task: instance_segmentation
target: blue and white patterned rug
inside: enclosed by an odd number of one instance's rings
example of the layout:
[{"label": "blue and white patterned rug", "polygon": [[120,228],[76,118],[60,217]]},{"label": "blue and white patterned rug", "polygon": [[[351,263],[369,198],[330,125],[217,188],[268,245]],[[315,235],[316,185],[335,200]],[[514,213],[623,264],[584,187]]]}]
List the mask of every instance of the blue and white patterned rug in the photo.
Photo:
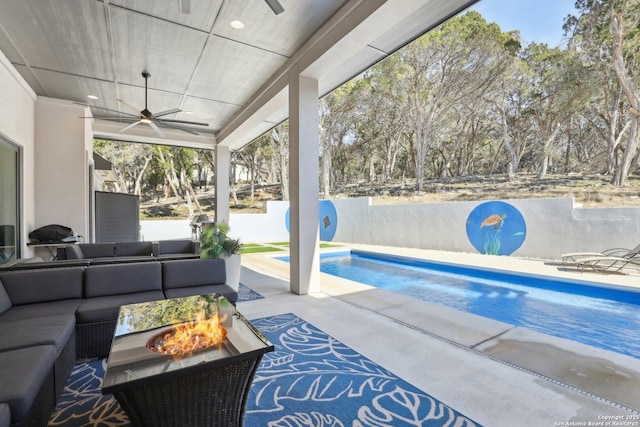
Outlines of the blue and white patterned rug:
[{"label": "blue and white patterned rug", "polygon": [[[275,351],[265,355],[257,372],[250,392],[245,423],[245,427],[310,427],[455,426],[464,427],[478,424],[431,396],[419,390],[302,319],[291,313],[251,321],[275,346]],[[99,360],[94,362],[76,365],[48,426],[90,426],[94,427],[129,426],[129,420],[111,394],[103,397],[100,391],[106,360]]]},{"label": "blue and white patterned rug", "polygon": [[248,301],[260,299],[264,298],[264,296],[254,291],[248,287],[241,283],[239,284],[238,297],[238,302]]}]

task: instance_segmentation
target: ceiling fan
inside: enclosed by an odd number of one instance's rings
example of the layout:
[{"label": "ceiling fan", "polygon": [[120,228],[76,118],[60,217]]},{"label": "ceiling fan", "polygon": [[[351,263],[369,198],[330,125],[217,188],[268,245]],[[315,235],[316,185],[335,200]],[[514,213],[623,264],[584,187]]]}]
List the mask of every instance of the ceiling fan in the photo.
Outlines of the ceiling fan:
[{"label": "ceiling fan", "polygon": [[[284,12],[284,9],[278,0],[264,0],[267,4],[276,15]],[[191,14],[191,9],[190,0],[179,0],[179,9],[182,14]]]},{"label": "ceiling fan", "polygon": [[284,9],[278,0],[265,0],[265,1],[274,13],[277,15],[284,12]]},{"label": "ceiling fan", "polygon": [[[101,107],[94,106],[93,108],[114,112],[126,115],[126,117],[121,117],[117,118],[112,116],[93,116],[96,118],[112,121],[135,120],[129,125],[119,130],[123,133],[141,123],[148,124],[159,136],[164,137],[165,135],[160,128],[160,126],[175,129],[195,135],[199,134],[194,131],[174,124],[184,124],[202,126],[208,126],[208,123],[179,120],[164,119],[162,117],[182,111],[181,109],[177,108],[156,113],[151,113],[148,109],[147,105],[148,79],[150,75],[146,70],[141,73],[145,80],[145,102],[144,109],[138,113],[134,114],[123,112]],[[132,112],[136,112],[137,109],[123,100],[118,99],[119,102],[129,108]]]}]

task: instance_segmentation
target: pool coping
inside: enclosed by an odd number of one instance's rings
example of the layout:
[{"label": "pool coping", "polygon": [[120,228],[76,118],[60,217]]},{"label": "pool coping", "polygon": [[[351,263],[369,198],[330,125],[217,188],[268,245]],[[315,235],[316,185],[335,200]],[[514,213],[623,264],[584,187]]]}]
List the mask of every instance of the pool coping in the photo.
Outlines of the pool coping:
[{"label": "pool coping", "polygon": [[[640,360],[632,357],[569,340],[549,335],[440,305],[416,299],[320,272],[321,292],[354,306],[371,311],[426,334],[480,355],[531,373],[543,379],[575,390],[627,410],[640,411],[640,398],[635,391],[640,389]],[[541,260],[519,260],[510,260],[513,266],[510,270],[503,265],[500,271],[522,271],[526,263],[529,274],[556,277]],[[442,257],[428,257],[419,250],[366,246],[364,250],[375,252],[390,251],[395,255],[433,262],[443,262]],[[289,276],[288,264],[260,254],[263,259],[259,264],[287,280]],[[614,279],[600,283],[606,287],[638,290],[638,286]],[[583,282],[588,281],[598,284],[593,274],[580,274],[580,279],[559,272],[558,276]],[[361,249],[363,245],[346,245],[339,249],[332,248],[331,252],[346,251],[350,249]],[[468,262],[451,263],[463,266],[474,266]],[[496,260],[475,259],[490,264]],[[484,269],[492,270],[491,266],[479,265]],[[475,258],[464,255],[465,260]],[[504,264],[504,257],[497,257]]]}]

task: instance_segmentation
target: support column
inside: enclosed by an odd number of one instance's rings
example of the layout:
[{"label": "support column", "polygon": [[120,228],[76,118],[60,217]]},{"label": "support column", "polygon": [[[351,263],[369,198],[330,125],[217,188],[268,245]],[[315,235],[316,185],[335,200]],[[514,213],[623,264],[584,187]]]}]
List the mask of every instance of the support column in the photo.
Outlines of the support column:
[{"label": "support column", "polygon": [[230,218],[229,213],[230,208],[229,199],[229,195],[230,157],[230,152],[229,147],[216,145],[215,154],[215,221],[228,223]]},{"label": "support column", "polygon": [[319,186],[318,182],[319,160],[318,112],[319,108],[318,82],[311,78],[295,75],[290,79],[289,87],[290,191],[290,288],[293,293],[302,294],[319,291],[319,224],[318,220],[319,204]]}]

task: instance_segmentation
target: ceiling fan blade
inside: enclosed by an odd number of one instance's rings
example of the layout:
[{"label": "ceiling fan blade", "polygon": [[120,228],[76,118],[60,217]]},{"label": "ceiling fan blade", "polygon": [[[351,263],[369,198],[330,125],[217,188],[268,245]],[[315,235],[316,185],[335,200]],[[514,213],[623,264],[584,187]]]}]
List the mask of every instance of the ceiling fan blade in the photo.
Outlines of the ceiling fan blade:
[{"label": "ceiling fan blade", "polygon": [[89,118],[103,120],[111,121],[124,122],[129,122],[136,121],[140,120],[136,117],[123,117],[105,116],[101,116],[95,115],[97,116],[84,116],[79,118]]},{"label": "ceiling fan blade", "polygon": [[135,114],[131,114],[129,113],[111,109],[103,107],[93,106],[89,106],[91,109],[96,108],[102,110],[108,111],[120,114],[124,114],[129,116],[136,117],[136,119],[139,115],[139,113]]},{"label": "ceiling fan blade", "polygon": [[175,126],[170,123],[165,122],[167,121],[162,121],[158,120],[157,123],[163,126],[174,129],[178,130],[198,136],[199,134],[196,132],[189,129],[186,129],[181,127]]},{"label": "ceiling fan blade", "polygon": [[141,121],[137,121],[133,123],[118,131],[121,133],[122,133],[141,123]]},{"label": "ceiling fan blade", "polygon": [[277,15],[284,12],[284,9],[278,0],[265,0],[265,1],[274,13]]},{"label": "ceiling fan blade", "polygon": [[127,107],[133,112],[137,115],[139,115],[140,111],[135,107],[123,100],[119,99],[117,99],[118,102]]},{"label": "ceiling fan blade", "polygon": [[179,0],[180,8],[180,12],[183,14],[190,14],[191,12],[190,4],[190,0]]},{"label": "ceiling fan blade", "polygon": [[159,136],[164,137],[165,135],[156,124],[152,121],[151,121],[148,123]]},{"label": "ceiling fan blade", "polygon": [[175,113],[181,112],[182,110],[178,108],[174,108],[176,109],[167,110],[156,114],[153,114],[153,117],[156,118],[167,115]]},{"label": "ceiling fan blade", "polygon": [[208,128],[209,124],[208,123],[198,122],[179,120],[163,119],[159,119],[156,121],[166,123],[164,122],[183,124],[188,124],[202,126],[207,126]]}]

